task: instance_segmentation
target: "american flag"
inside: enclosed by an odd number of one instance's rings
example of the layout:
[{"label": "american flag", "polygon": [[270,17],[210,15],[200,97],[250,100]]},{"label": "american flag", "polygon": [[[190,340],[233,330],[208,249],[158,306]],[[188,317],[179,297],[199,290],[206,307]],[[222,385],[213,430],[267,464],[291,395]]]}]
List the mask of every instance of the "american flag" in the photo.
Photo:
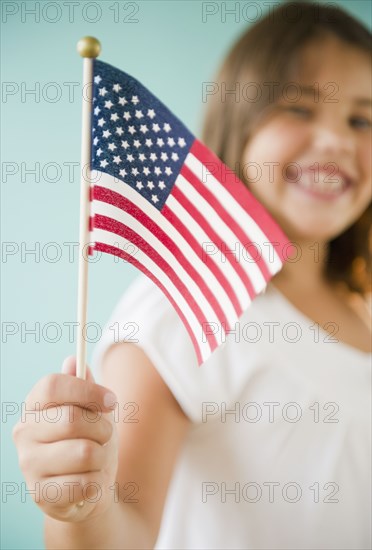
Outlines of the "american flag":
[{"label": "american flag", "polygon": [[90,230],[93,249],[118,256],[137,267],[157,284],[178,312],[193,342],[199,365],[206,361],[215,348],[224,342],[226,336],[255,296],[263,290],[271,277],[281,269],[290,245],[284,233],[241,181],[208,149],[153,95],[133,77],[101,61],[94,60],[92,147],[92,181]]}]

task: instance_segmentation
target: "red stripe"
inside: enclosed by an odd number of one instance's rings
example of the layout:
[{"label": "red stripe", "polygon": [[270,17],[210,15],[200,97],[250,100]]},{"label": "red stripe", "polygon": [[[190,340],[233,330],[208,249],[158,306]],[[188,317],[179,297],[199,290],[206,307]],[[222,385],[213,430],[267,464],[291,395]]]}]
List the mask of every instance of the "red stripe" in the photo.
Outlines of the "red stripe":
[{"label": "red stripe", "polygon": [[[175,227],[178,232],[182,234],[195,253],[201,260],[203,263],[207,264],[205,257],[206,253],[202,246],[202,245],[169,207],[168,207],[166,202],[162,209],[162,213],[167,220]],[[230,282],[225,275],[217,263],[211,258],[208,263],[208,267],[213,273],[221,285],[225,290],[233,306],[238,317],[242,314],[242,309],[236,293]],[[178,183],[176,183],[171,193],[173,196]],[[214,243],[220,250],[222,246]]]},{"label": "red stripe", "polygon": [[[182,168],[181,173],[185,178],[195,189],[200,195],[204,197],[222,219],[226,220],[226,223],[244,247],[248,245],[252,245],[253,259],[260,269],[266,281],[270,280],[271,274],[262,255],[262,251],[256,247],[256,243],[253,242],[241,227],[221,204],[213,193],[211,193],[192,171],[185,165]],[[240,250],[239,254],[243,252]]]},{"label": "red stripe", "polygon": [[158,225],[134,203],[127,198],[115,192],[99,186],[97,186],[94,193],[96,199],[113,205],[119,208],[141,222],[153,235],[157,237],[174,256],[176,260],[190,276],[194,281],[211,306],[220,322],[229,329],[231,329],[225,314],[218,301],[205,280],[186,257],[183,252],[162,228]]},{"label": "red stripe", "polygon": [[102,243],[96,243],[96,250],[119,257],[135,266],[135,267],[141,271],[155,283],[166,296],[173,306],[184,324],[192,341],[196,353],[199,366],[202,364],[202,358],[198,343],[192,330],[187,320],[182,311],[167,290],[157,278],[141,263],[132,256],[124,251],[110,245]]},{"label": "red stripe", "polygon": [[223,174],[223,185],[241,206],[247,211],[271,242],[282,262],[286,261],[295,251],[293,246],[277,223],[248,189],[244,184],[217,156],[198,140],[194,140],[189,152],[193,154],[220,182],[221,180],[218,174]]},{"label": "red stripe", "polygon": [[[182,234],[196,255],[206,264],[208,263],[208,266],[225,290],[235,310],[237,317],[239,317],[243,311],[234,289],[230,282],[218,265],[212,258],[205,259],[206,252],[203,248],[201,243],[197,240],[188,228],[174,212],[165,204],[162,209],[162,213],[167,220],[173,225],[178,232]],[[235,267],[241,280],[245,274],[240,265]],[[214,243],[219,250],[221,250],[221,241]],[[177,190],[175,196],[175,186],[172,192],[176,199],[179,190]],[[247,276],[244,282],[249,284],[249,280]],[[250,290],[248,293],[251,296]],[[242,273],[239,272],[241,268]],[[228,260],[232,263],[230,259]],[[253,289],[252,292],[254,294]]]},{"label": "red stripe", "polygon": [[[201,225],[205,232],[211,240],[221,252],[226,253],[227,247],[220,237],[209,224],[207,224],[205,219],[201,214],[177,186],[173,187],[172,194],[185,209],[186,209],[199,225]],[[251,299],[255,297],[256,293],[249,277],[235,257],[233,259],[230,254],[227,254],[227,258],[243,282],[248,292]],[[184,233],[188,232],[187,240],[194,239],[188,229],[184,225],[182,221],[169,209],[165,210],[164,206],[162,211],[169,220],[180,232]]]},{"label": "red stripe", "polygon": [[[95,228],[102,229],[121,236],[131,242],[141,250],[155,262],[159,267],[171,280],[178,290],[183,296],[198,320],[201,328],[204,333],[204,328],[208,326],[208,322],[201,309],[185,285],[172,268],[155,249],[150,246],[143,238],[131,229],[120,222],[102,215],[96,214],[95,219]],[[217,341],[215,335],[208,332],[209,333],[205,335],[211,348],[217,347]]]}]

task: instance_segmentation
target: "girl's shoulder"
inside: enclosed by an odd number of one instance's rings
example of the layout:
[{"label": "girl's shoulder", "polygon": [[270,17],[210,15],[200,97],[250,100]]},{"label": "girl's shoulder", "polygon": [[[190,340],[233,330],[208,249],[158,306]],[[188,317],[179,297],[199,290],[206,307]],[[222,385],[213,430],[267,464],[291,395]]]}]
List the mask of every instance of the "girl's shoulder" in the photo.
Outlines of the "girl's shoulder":
[{"label": "girl's shoulder", "polygon": [[[324,297],[312,298],[305,309],[303,300],[298,303],[292,297],[286,297],[270,283],[262,293],[256,297],[227,336],[225,341],[202,366],[198,367],[192,342],[179,316],[161,290],[144,276],[140,276],[125,292],[113,312],[93,353],[92,366],[98,380],[101,361],[104,353],[114,343],[125,340],[133,342],[142,349],[171,391],[185,413],[193,422],[202,423],[203,403],[224,403],[228,406],[242,400],[242,391],[248,391],[250,396],[260,396],[267,401],[267,395],[281,395],[284,403],[293,400],[293,392],[297,395],[311,393],[311,399],[315,400],[328,391],[334,395],[354,391],[356,395],[365,384],[365,375],[369,356],[361,351],[362,345],[356,340],[361,331],[355,320],[350,320],[350,311],[339,301],[331,307],[320,308],[318,304],[327,305]],[[331,338],[324,330],[340,327],[336,333],[337,340]],[[330,388],[325,386],[324,376],[327,372]],[[317,302],[317,307],[308,310],[310,302]],[[318,322],[321,327],[315,327],[314,322]],[[356,369],[360,376],[353,376]]]}]

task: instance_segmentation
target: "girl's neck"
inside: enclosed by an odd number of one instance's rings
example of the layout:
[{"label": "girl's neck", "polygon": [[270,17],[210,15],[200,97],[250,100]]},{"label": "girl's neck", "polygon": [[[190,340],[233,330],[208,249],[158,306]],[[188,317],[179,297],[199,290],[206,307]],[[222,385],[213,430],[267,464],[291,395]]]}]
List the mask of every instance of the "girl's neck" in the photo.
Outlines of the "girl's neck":
[{"label": "girl's neck", "polygon": [[283,267],[279,273],[273,278],[273,283],[280,288],[289,287],[297,288],[298,291],[309,291],[321,288],[330,288],[324,276],[324,267],[328,251],[328,247],[326,242],[302,241],[292,241],[295,248],[294,254],[285,262]]}]

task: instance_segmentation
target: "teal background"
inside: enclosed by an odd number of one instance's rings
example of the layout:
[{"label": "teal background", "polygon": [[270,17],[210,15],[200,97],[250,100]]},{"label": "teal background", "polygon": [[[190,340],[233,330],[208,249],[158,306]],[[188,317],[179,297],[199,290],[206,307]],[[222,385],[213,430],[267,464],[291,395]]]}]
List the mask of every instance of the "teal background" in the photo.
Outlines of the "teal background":
[{"label": "teal background", "polygon": [[[11,408],[16,409],[39,378],[59,369],[64,357],[75,352],[75,342],[70,342],[66,322],[74,322],[76,318],[77,278],[77,252],[71,262],[65,243],[78,241],[79,207],[79,172],[76,166],[70,179],[66,163],[78,163],[80,158],[81,97],[78,86],[81,80],[82,62],[75,50],[77,40],[84,35],[96,35],[104,47],[100,58],[134,75],[161,99],[196,135],[200,135],[203,110],[202,83],[211,80],[228,47],[248,23],[241,16],[228,15],[225,22],[221,21],[221,2],[213,2],[219,13],[202,22],[203,1],[138,1],[138,13],[132,15],[138,22],[122,21],[131,16],[133,2],[79,2],[73,17],[63,2],[59,2],[61,19],[53,23],[49,21],[57,15],[55,2],[2,2],[2,85],[32,88],[40,82],[39,102],[31,94],[22,99],[21,92],[2,97],[1,110],[2,154],[2,197],[1,226],[3,247],[18,247],[19,252],[11,256],[2,255],[2,292],[1,296],[2,340],[1,397],[2,401],[1,474],[2,490],[1,549],[43,549],[43,516],[30,497],[22,495],[23,477],[19,469],[11,431],[20,414],[3,414]],[[110,256],[103,256],[89,268],[89,298],[88,320],[103,325],[119,297],[136,274],[135,268]],[[369,1],[334,1],[371,25],[371,5]],[[29,175],[22,181],[22,164],[30,169],[37,161],[42,168],[51,161],[63,167],[59,176],[51,169],[37,181]],[[38,23],[31,14],[22,20],[21,3],[30,9],[38,5],[42,15]],[[47,323],[58,323],[62,328],[61,338],[55,342],[49,342],[56,334],[51,327],[43,338],[42,330]],[[21,323],[28,329],[40,322],[40,341],[35,341],[35,336],[24,333]],[[22,257],[21,247],[33,248],[40,245],[40,258],[29,255]],[[19,168],[17,174],[6,178],[4,171],[11,161]],[[16,483],[19,491],[11,497],[4,492],[7,483]],[[52,262],[55,249],[47,245],[53,241],[62,254],[59,261]],[[6,338],[8,323],[14,323],[19,332]],[[53,90],[61,90],[61,97],[53,103],[51,82],[57,83]],[[18,12],[6,18],[6,11],[18,8]],[[97,14],[97,22],[84,21],[84,12],[90,20]],[[69,98],[67,82],[75,93]],[[88,344],[89,359],[93,344]],[[45,181],[56,176],[56,182]],[[236,3],[226,2],[231,9]],[[120,20],[115,21],[119,9]]]}]

